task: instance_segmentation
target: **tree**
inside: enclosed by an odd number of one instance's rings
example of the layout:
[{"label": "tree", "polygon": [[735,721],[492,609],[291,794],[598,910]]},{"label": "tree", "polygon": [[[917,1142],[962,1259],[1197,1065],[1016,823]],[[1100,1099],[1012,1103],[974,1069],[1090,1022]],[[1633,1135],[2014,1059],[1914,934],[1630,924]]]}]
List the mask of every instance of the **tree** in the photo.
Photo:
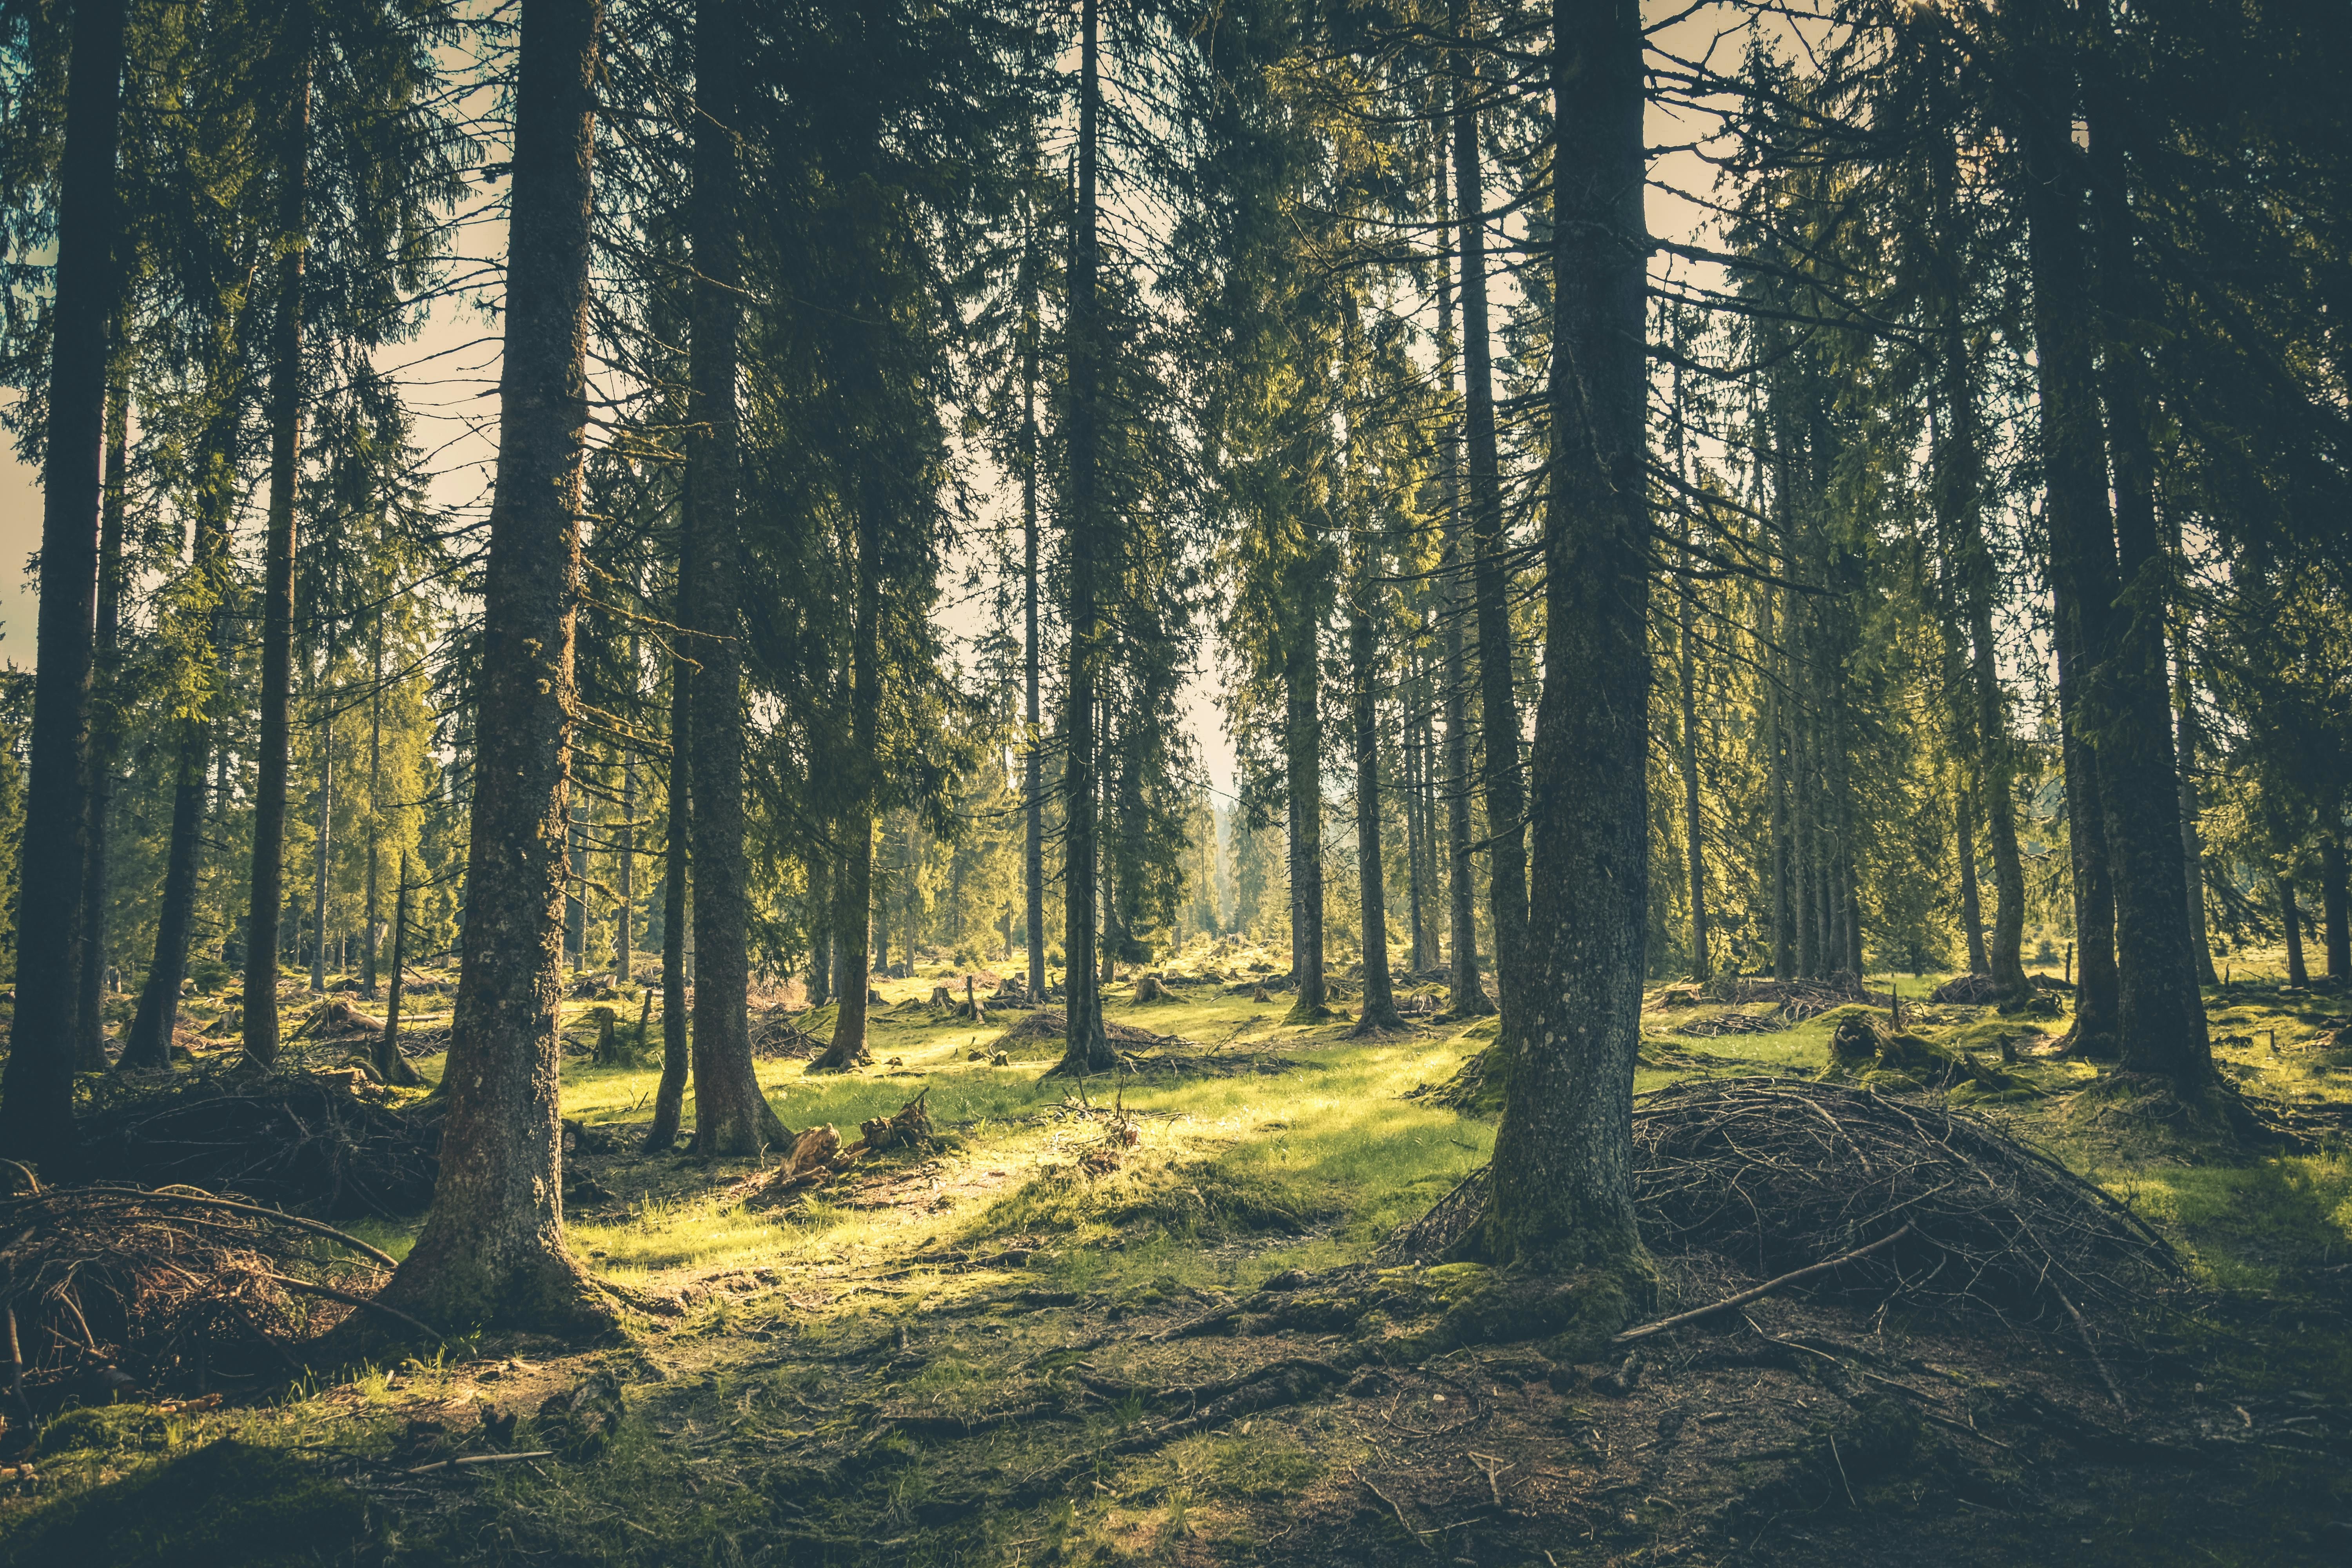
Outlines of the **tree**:
[{"label": "tree", "polygon": [[123,0],[85,0],[74,12],[63,149],[58,173],[57,259],[43,468],[42,583],[37,620],[37,658],[16,912],[18,997],[8,1061],[0,1080],[0,1153],[54,1173],[72,1157],[73,1135],[71,1089],[82,944],[79,916],[86,856],[85,781],[102,473],[109,329],[117,309],[119,221],[115,184],[126,16]]},{"label": "tree", "polygon": [[1645,297],[1643,34],[1634,0],[1555,0],[1551,64],[1556,123],[1549,481],[1544,531],[1547,670],[1577,674],[1546,680],[1528,772],[1536,896],[1523,982],[1528,1012],[1512,1049],[1483,1247],[1493,1261],[1589,1276],[1593,1289],[1578,1311],[1583,1332],[1604,1340],[1644,1299],[1650,1276],[1631,1203],[1632,1097],[1644,969],[1649,695]]},{"label": "tree", "polygon": [[601,7],[596,0],[525,0],[520,24],[505,351],[499,387],[500,439],[484,595],[487,626],[461,973],[443,1088],[446,1102],[435,1202],[415,1247],[382,1292],[384,1301],[436,1324],[492,1323],[588,1332],[609,1326],[613,1313],[563,1241],[558,1089],[563,847],[568,814],[581,474],[587,412],[584,359],[592,204],[591,161]]}]

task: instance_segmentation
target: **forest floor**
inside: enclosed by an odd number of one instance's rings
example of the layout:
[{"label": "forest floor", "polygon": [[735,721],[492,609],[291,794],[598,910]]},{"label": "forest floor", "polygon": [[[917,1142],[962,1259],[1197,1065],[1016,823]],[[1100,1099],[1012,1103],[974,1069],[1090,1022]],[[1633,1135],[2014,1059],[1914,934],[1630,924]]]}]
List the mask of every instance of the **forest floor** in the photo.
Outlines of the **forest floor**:
[{"label": "forest floor", "polygon": [[[1166,971],[1183,1000],[1140,1006],[1114,986],[1110,1019],[1171,1037],[1119,1084],[1042,1079],[1060,1043],[943,1016],[927,1001],[945,968],[883,984],[869,1069],[818,1079],[788,1056],[759,1066],[787,1125],[855,1128],[924,1093],[937,1142],[771,1201],[761,1163],[637,1153],[655,1071],[566,1062],[564,1111],[590,1130],[574,1157],[609,1196],[570,1213],[572,1244],[596,1270],[678,1306],[618,1344],[585,1349],[520,1335],[481,1336],[396,1365],[352,1367],[223,1401],[121,1398],[47,1418],[21,1469],[0,1472],[0,1561],[21,1563],[1240,1564],[1885,1563],[2272,1564],[2352,1561],[2352,1171],[2339,1118],[2352,1104],[2345,999],[2251,978],[2207,995],[2219,1051],[2233,1081],[2318,1130],[2295,1146],[2241,1152],[2085,1089],[2092,1069],[2039,1055],[2065,1021],[1918,1004],[1939,976],[1898,976],[1910,1028],[1991,1053],[2004,1035],[2032,1092],[1980,1097],[1979,1113],[2051,1152],[2162,1230],[2189,1265],[2186,1283],[2073,1331],[1787,1291],[1645,1342],[1633,1364],[1555,1365],[1528,1345],[1475,1345],[1430,1358],[1377,1354],[1417,1300],[1440,1302],[1471,1266],[1375,1269],[1377,1247],[1487,1159],[1494,1123],[1412,1092],[1447,1080],[1494,1025],[1423,1024],[1378,1042],[1349,1041],[1347,1022],[1286,1025],[1287,997],[1185,976],[1277,960],[1198,946]],[[1643,1092],[1691,1077],[1819,1074],[1834,1018],[1709,1037],[1733,1005],[1661,987],[1644,1016]],[[1713,1300],[1748,1281],[1730,1262],[1663,1256],[1659,1315]],[[1378,1280],[1391,1307],[1318,1320],[1317,1280]],[[414,1225],[352,1226],[397,1255]],[[1269,1280],[1311,1310],[1264,1312]]]}]

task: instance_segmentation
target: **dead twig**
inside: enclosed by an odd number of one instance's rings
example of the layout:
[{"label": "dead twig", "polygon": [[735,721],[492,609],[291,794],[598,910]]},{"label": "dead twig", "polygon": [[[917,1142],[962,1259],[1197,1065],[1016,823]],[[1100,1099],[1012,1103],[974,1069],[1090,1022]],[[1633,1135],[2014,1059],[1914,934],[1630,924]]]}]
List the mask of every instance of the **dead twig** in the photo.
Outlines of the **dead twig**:
[{"label": "dead twig", "polygon": [[1782,1275],[1769,1281],[1711,1304],[1629,1330],[1613,1336],[1612,1343],[1622,1343],[1643,1339],[1747,1303],[1780,1289],[1833,1269],[1895,1244],[1913,1232],[1913,1226],[1907,1223],[1899,1229],[1870,1244],[1829,1259]]}]

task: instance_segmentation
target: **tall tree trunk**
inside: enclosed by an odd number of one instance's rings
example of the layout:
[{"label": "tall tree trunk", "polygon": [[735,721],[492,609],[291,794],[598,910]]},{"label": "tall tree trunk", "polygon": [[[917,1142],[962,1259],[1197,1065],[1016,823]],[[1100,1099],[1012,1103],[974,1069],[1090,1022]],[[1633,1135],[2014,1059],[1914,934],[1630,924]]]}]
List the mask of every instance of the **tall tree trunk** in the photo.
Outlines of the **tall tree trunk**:
[{"label": "tall tree trunk", "polygon": [[1956,792],[1957,858],[1958,861],[1961,912],[1970,974],[1990,974],[1990,971],[1975,862],[1974,814],[1969,790],[1963,787]]},{"label": "tall tree trunk", "polygon": [[1763,590],[1764,730],[1768,750],[1769,850],[1772,923],[1772,972],[1775,978],[1785,982],[1797,974],[1796,920],[1792,884],[1793,827],[1790,820],[1786,686],[1788,661],[1776,636],[1775,609],[1780,590],[1768,584]]},{"label": "tall tree trunk", "polygon": [[[624,752],[623,808],[617,871],[619,894],[615,936],[615,973],[617,984],[625,988],[633,982],[635,944],[637,935],[635,923],[637,813],[639,802],[638,756],[634,745]],[[636,698],[640,679],[642,650],[638,635],[632,631],[628,653],[632,699]]]},{"label": "tall tree trunk", "polygon": [[[1447,936],[1452,1016],[1483,1016],[1495,1011],[1479,978],[1473,853],[1471,761],[1468,713],[1469,674],[1464,625],[1472,613],[1463,546],[1461,428],[1449,408],[1441,438],[1441,560],[1444,702],[1445,731],[1443,790],[1445,801],[1448,910]],[[1450,116],[1442,116],[1433,130],[1434,193],[1441,253],[1454,247],[1456,231],[1452,214]],[[1449,261],[1438,274],[1439,358],[1449,404],[1454,395],[1459,348],[1454,329],[1453,268]]]},{"label": "tall tree trunk", "polygon": [[1486,1248],[1495,1262],[1587,1275],[1588,1304],[1570,1310],[1595,1350],[1647,1297],[1653,1277],[1635,1225],[1632,1194],[1632,1104],[1647,937],[1649,657],[1647,615],[1645,268],[1643,38],[1637,0],[1555,0],[1552,70],[1557,132],[1550,472],[1544,531],[1547,669],[1529,771],[1536,903],[1529,924],[1527,1030],[1516,1040],[1495,1152]]},{"label": "tall tree trunk", "polygon": [[[2032,60],[2017,127],[2029,166],[2024,181],[2053,578],[2068,582],[2084,667],[2080,686],[2081,739],[2096,767],[2115,891],[2119,1033],[2126,1069],[2167,1076],[2183,1088],[2201,1091],[2215,1081],[2205,1016],[2188,956],[2183,869],[2163,650],[2164,576],[2147,486],[2146,432],[2137,399],[2126,399],[2115,456],[2117,511],[2111,516],[2090,336],[2092,321],[2081,285],[2089,263],[2067,107],[2074,50],[2031,32],[2023,45]],[[2113,288],[2132,264],[2118,231],[2117,250],[2098,270]]]},{"label": "tall tree trunk", "polygon": [[[1705,981],[1711,976],[1705,867],[1705,827],[1697,759],[1695,611],[1696,579],[1686,577],[1677,587],[1678,654],[1681,713],[1679,759],[1684,788],[1685,828],[1688,857],[1689,934],[1692,979]],[[1683,560],[1686,569],[1690,566],[1688,531],[1685,524]]]},{"label": "tall tree trunk", "polygon": [[1042,647],[1040,620],[1041,543],[1038,504],[1040,441],[1036,413],[1042,331],[1036,214],[1024,180],[1036,161],[1033,134],[1024,151],[1022,384],[1023,405],[1020,446],[1024,552],[1024,684],[1028,741],[1024,756],[1024,905],[1027,954],[1027,991],[1033,1002],[1044,995],[1045,984],[1044,773],[1044,730],[1041,694]]},{"label": "tall tree trunk", "polygon": [[2307,986],[2309,982],[2304,948],[2301,914],[2294,884],[2282,875],[2275,879],[2276,892],[2284,928],[2289,985],[2299,987]]},{"label": "tall tree trunk", "polygon": [[562,1332],[611,1329],[614,1314],[565,1245],[559,1115],[562,831],[567,815],[583,458],[587,412],[584,364],[592,203],[591,161],[600,9],[596,0],[521,0],[499,443],[484,585],[485,641],[461,975],[443,1086],[446,1103],[435,1202],[414,1247],[381,1297],[434,1325],[485,1324]]},{"label": "tall tree trunk", "polygon": [[739,440],[737,397],[740,304],[738,229],[740,178],[736,148],[741,31],[734,0],[698,0],[696,26],[692,312],[686,504],[694,513],[698,675],[693,683],[694,894],[698,959],[691,1058],[698,1113],[694,1152],[702,1156],[752,1154],[785,1142],[786,1130],[760,1090],[751,1053],[748,1019],[750,899],[743,805],[745,726],[741,662],[742,555],[738,515]]},{"label": "tall tree trunk", "polygon": [[568,855],[566,925],[565,941],[571,973],[578,976],[583,970],[589,922],[587,894],[587,820],[584,803],[574,801],[567,826]]},{"label": "tall tree trunk", "polygon": [[1304,608],[1318,603],[1313,568],[1294,569],[1288,599],[1299,618],[1288,630],[1285,671],[1286,691],[1285,756],[1296,997],[1289,1018],[1299,1023],[1328,1017],[1328,991],[1324,946],[1323,800],[1321,784],[1321,721],[1317,617]]},{"label": "tall tree trunk", "polygon": [[2078,618],[2070,593],[2054,596],[2053,634],[2060,718],[2062,775],[2066,795],[2075,935],[2074,1020],[2066,1039],[2068,1052],[2094,1060],[2113,1060],[2118,1054],[2119,985],[2115,946],[2115,903],[2096,757],[2078,736],[2082,655],[2074,641]]},{"label": "tall tree trunk", "polygon": [[111,795],[121,733],[121,653],[120,643],[123,534],[126,508],[128,413],[127,356],[118,353],[118,369],[107,395],[104,481],[97,573],[92,702],[89,750],[87,844],[81,893],[82,952],[75,1014],[77,1068],[83,1071],[105,1071],[108,1067],[104,1010],[109,952],[105,921],[110,880],[108,833]]},{"label": "tall tree trunk", "polygon": [[316,831],[314,840],[313,902],[313,930],[310,989],[315,994],[325,992],[327,963],[327,918],[334,785],[332,742],[333,698],[329,680],[332,668],[333,648],[331,637],[317,693],[321,710],[319,721],[320,770]]},{"label": "tall tree trunk", "polygon": [[[881,611],[880,551],[886,498],[877,479],[865,485],[857,518],[857,558],[851,672],[852,773],[856,781],[853,800],[841,816],[842,853],[835,868],[835,945],[839,959],[836,1023],[827,1050],[811,1063],[809,1070],[844,1070],[866,1057],[872,958],[871,935],[877,907],[874,896],[874,847],[881,673],[878,623]],[[887,934],[882,957],[887,964]]]},{"label": "tall tree trunk", "polygon": [[379,984],[378,963],[378,937],[380,909],[381,816],[381,754],[382,703],[383,684],[382,607],[373,617],[372,654],[363,923],[361,980],[362,995],[374,999]]},{"label": "tall tree trunk", "polygon": [[255,1068],[275,1067],[281,1039],[278,1001],[281,911],[285,901],[283,848],[288,802],[297,493],[303,415],[308,403],[303,384],[302,346],[311,78],[310,18],[302,0],[289,10],[285,44],[289,79],[286,125],[278,149],[278,231],[286,249],[278,263],[270,354],[269,417],[272,439],[264,584],[260,702],[243,1016],[243,1056]]},{"label": "tall tree trunk", "polygon": [[1524,791],[1520,771],[1519,724],[1507,592],[1502,503],[1495,419],[1485,250],[1485,189],[1479,142],[1479,67],[1472,46],[1469,0],[1456,0],[1455,26],[1465,37],[1454,55],[1452,72],[1453,154],[1460,241],[1467,485],[1479,671],[1480,723],[1485,743],[1484,780],[1490,864],[1489,885],[1501,1028],[1496,1041],[1507,1063],[1525,1026],[1525,942],[1528,914]]},{"label": "tall tree trunk", "polygon": [[1066,289],[1068,408],[1065,437],[1068,469],[1067,666],[1065,721],[1066,1052],[1055,1070],[1081,1075],[1111,1070],[1119,1064],[1105,1032],[1094,960],[1098,942],[1097,870],[1098,855],[1097,701],[1108,639],[1097,578],[1108,525],[1099,491],[1103,342],[1098,321],[1099,24],[1097,0],[1081,0],[1076,210]]},{"label": "tall tree trunk", "polygon": [[236,449],[242,401],[229,352],[235,337],[234,323],[223,323],[214,342],[215,357],[207,367],[207,395],[212,409],[199,443],[200,488],[190,552],[190,570],[200,589],[196,599],[207,618],[206,645],[211,651],[213,692],[200,708],[179,721],[171,826],[154,944],[142,990],[117,1065],[127,1070],[167,1069],[194,921],[206,798],[206,770],[213,750],[214,711],[228,658],[232,583],[227,531],[236,498]]},{"label": "tall tree trunk", "polygon": [[378,1079],[388,1084],[414,1086],[423,1083],[422,1076],[399,1051],[398,1036],[404,983],[405,936],[411,891],[408,852],[404,848],[400,857],[393,932],[392,964],[384,1028],[375,1049]]},{"label": "tall tree trunk", "polygon": [[1394,1003],[1389,963],[1381,816],[1381,798],[1376,698],[1375,644],[1372,614],[1378,568],[1370,527],[1360,506],[1351,509],[1356,525],[1349,631],[1351,684],[1351,725],[1354,746],[1356,834],[1361,941],[1362,1005],[1351,1037],[1375,1037],[1384,1031],[1404,1027]]},{"label": "tall tree trunk", "polygon": [[2179,661],[2179,693],[2177,707],[2177,758],[2184,877],[2185,906],[2190,945],[2190,957],[2200,985],[2216,985],[2220,980],[2213,963],[2206,921],[2199,793],[2196,782],[2197,722],[2186,658]]},{"label": "tall tree trunk", "polygon": [[2352,978],[2352,930],[2347,930],[2347,849],[2340,823],[2341,806],[2330,806],[2321,828],[2322,894],[2326,976],[2339,984]]},{"label": "tall tree trunk", "polygon": [[115,179],[126,11],[123,0],[81,0],[73,9],[58,228],[47,414],[43,453],[42,560],[29,766],[21,845],[14,1044],[0,1079],[0,1153],[57,1176],[74,1150],[72,1087],[81,945],[79,914],[87,823],[83,789],[89,719],[109,336],[120,287]]},{"label": "tall tree trunk", "polygon": [[1411,942],[1410,973],[1417,975],[1432,965],[1433,943],[1425,913],[1428,889],[1424,858],[1423,781],[1422,738],[1424,694],[1415,656],[1413,674],[1408,679],[1400,708],[1401,723],[1399,758],[1402,766],[1401,796],[1407,839],[1408,910]]},{"label": "tall tree trunk", "polygon": [[[673,630],[669,721],[670,757],[666,778],[667,805],[663,896],[664,910],[662,983],[664,1056],[644,1150],[649,1152],[667,1150],[676,1143],[690,1068],[689,1016],[687,999],[687,941],[691,833],[691,666],[680,647],[685,633]],[[678,583],[673,612],[674,627],[683,628],[692,624],[688,558],[692,549],[690,531],[681,526]]]}]

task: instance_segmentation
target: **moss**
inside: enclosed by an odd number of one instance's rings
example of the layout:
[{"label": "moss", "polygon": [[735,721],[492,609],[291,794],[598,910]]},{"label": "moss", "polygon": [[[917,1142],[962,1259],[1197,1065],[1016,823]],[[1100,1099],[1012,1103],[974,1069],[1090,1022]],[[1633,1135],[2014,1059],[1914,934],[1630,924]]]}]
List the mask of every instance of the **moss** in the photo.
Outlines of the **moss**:
[{"label": "moss", "polygon": [[1475,1264],[1455,1264],[1422,1271],[1416,1280],[1444,1310],[1433,1324],[1390,1342],[1382,1351],[1392,1362],[1418,1361],[1473,1344],[1540,1342],[1539,1350],[1551,1360],[1574,1363],[1594,1360],[1655,1295],[1655,1270],[1644,1254],[1615,1266],[1581,1268],[1565,1277],[1491,1270]]},{"label": "moss", "polygon": [[73,1409],[43,1425],[36,1451],[46,1458],[83,1449],[110,1454],[156,1452],[174,1446],[179,1428],[168,1415],[142,1404]]},{"label": "moss", "polygon": [[361,1495],[283,1452],[224,1438],[189,1454],[36,1511],[0,1536],[0,1557],[16,1563],[73,1563],[85,1568],[283,1568],[350,1560],[368,1531]]},{"label": "moss", "polygon": [[1266,1173],[1221,1167],[1213,1163],[1166,1161],[1156,1163],[1139,1163],[1097,1181],[1066,1168],[1049,1168],[982,1213],[973,1229],[980,1236],[1013,1234],[1034,1229],[1071,1230],[1088,1224],[1166,1231],[1184,1236],[1218,1232],[1303,1233],[1310,1224],[1335,1212],[1328,1201],[1302,1184],[1286,1182]]}]

